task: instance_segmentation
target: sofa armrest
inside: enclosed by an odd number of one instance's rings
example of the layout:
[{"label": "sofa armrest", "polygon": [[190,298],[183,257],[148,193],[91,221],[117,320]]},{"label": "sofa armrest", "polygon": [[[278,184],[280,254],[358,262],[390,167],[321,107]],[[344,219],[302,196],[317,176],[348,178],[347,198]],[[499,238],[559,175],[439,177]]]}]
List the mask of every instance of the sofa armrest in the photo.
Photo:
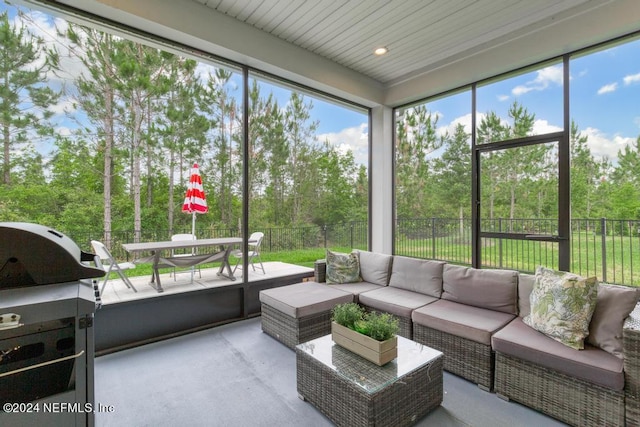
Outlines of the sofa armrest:
[{"label": "sofa armrest", "polygon": [[640,425],[640,302],[625,321],[623,329],[623,342],[624,364],[625,386],[625,399],[626,419],[627,425]]},{"label": "sofa armrest", "polygon": [[[625,321],[623,328],[623,345],[625,364],[625,371],[629,365],[629,368],[636,369],[640,372],[640,303],[638,303],[634,309],[629,315]],[[640,375],[635,377],[640,380]]]},{"label": "sofa armrest", "polygon": [[314,281],[318,283],[322,283],[326,282],[326,260],[324,259],[320,259],[322,260],[317,260],[314,264]]}]

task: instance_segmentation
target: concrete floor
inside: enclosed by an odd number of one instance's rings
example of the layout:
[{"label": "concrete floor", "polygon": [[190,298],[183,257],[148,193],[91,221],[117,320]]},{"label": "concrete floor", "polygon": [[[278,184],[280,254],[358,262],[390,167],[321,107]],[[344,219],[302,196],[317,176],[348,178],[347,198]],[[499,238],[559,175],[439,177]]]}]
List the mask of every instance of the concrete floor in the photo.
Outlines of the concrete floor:
[{"label": "concrete floor", "polygon": [[[137,292],[129,289],[121,279],[109,279],[101,296],[103,304],[109,304],[138,299],[153,298],[174,293],[186,292],[206,288],[225,286],[242,282],[242,268],[238,269],[235,274],[236,280],[234,281],[224,277],[217,276],[218,268],[202,268],[201,271],[196,270],[192,281],[190,269],[180,269],[174,278],[171,268],[160,270],[161,286],[165,290],[161,293],[149,285],[150,276],[135,276],[129,278]],[[305,273],[313,273],[313,269],[283,262],[265,262],[263,271],[259,269],[254,270],[249,266],[249,282]],[[102,287],[102,278],[99,287]]]},{"label": "concrete floor", "polygon": [[[296,365],[294,352],[262,332],[258,317],[99,357],[95,364],[96,404],[113,406],[113,412],[96,414],[97,427],[118,426],[168,426],[328,426],[332,423],[310,404],[299,399],[296,388]],[[516,403],[503,401],[494,394],[480,390],[475,384],[444,372],[444,400],[442,405],[418,422],[418,426],[489,426],[493,427],[544,426],[562,426],[563,424]]]}]

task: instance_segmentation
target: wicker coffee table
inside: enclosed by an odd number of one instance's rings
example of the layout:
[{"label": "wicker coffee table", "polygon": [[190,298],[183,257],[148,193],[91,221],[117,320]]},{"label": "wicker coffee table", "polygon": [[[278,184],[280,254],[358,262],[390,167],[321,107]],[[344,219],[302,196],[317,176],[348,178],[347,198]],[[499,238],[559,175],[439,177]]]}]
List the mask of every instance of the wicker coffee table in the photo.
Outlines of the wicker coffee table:
[{"label": "wicker coffee table", "polygon": [[403,426],[415,424],[426,414],[440,405],[443,397],[442,353],[429,347],[398,336],[398,358],[384,366],[380,367],[333,343],[330,334],[296,346],[297,380],[297,389],[300,398],[311,403],[337,425],[352,426]]}]

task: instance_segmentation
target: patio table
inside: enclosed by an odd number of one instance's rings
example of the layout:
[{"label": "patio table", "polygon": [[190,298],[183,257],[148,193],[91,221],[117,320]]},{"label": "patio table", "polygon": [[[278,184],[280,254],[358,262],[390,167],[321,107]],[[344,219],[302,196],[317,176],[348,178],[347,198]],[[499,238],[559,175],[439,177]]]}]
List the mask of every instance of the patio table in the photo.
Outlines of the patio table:
[{"label": "patio table", "polygon": [[[229,263],[229,256],[234,245],[241,244],[243,240],[240,238],[218,238],[180,241],[167,241],[132,243],[127,243],[122,245],[125,250],[131,253],[151,252],[151,256],[138,259],[136,263],[149,262],[153,264],[152,268],[153,272],[149,284],[160,293],[163,292],[160,279],[159,268],[176,267],[190,267],[205,263],[216,262],[221,262],[217,275],[233,280],[236,280]],[[203,248],[205,247],[212,248],[218,247],[217,251],[210,252],[196,255],[162,256],[162,252],[178,249]]]},{"label": "patio table", "polygon": [[391,426],[395,427],[413,425],[429,412],[441,404],[443,397],[443,354],[439,351],[405,338],[398,336],[398,358],[383,366],[379,366],[335,344],[329,334],[296,346],[297,386],[299,397],[311,403],[337,425],[352,426]]}]

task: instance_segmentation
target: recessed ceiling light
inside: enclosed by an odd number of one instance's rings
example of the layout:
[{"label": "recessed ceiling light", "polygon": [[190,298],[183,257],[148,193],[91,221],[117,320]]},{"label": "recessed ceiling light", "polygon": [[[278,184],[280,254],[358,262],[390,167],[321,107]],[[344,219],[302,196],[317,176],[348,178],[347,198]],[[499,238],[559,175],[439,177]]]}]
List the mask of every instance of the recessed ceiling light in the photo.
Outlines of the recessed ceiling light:
[{"label": "recessed ceiling light", "polygon": [[379,47],[374,50],[375,55],[379,55],[378,56],[386,54],[388,51],[389,50],[385,47]]}]

